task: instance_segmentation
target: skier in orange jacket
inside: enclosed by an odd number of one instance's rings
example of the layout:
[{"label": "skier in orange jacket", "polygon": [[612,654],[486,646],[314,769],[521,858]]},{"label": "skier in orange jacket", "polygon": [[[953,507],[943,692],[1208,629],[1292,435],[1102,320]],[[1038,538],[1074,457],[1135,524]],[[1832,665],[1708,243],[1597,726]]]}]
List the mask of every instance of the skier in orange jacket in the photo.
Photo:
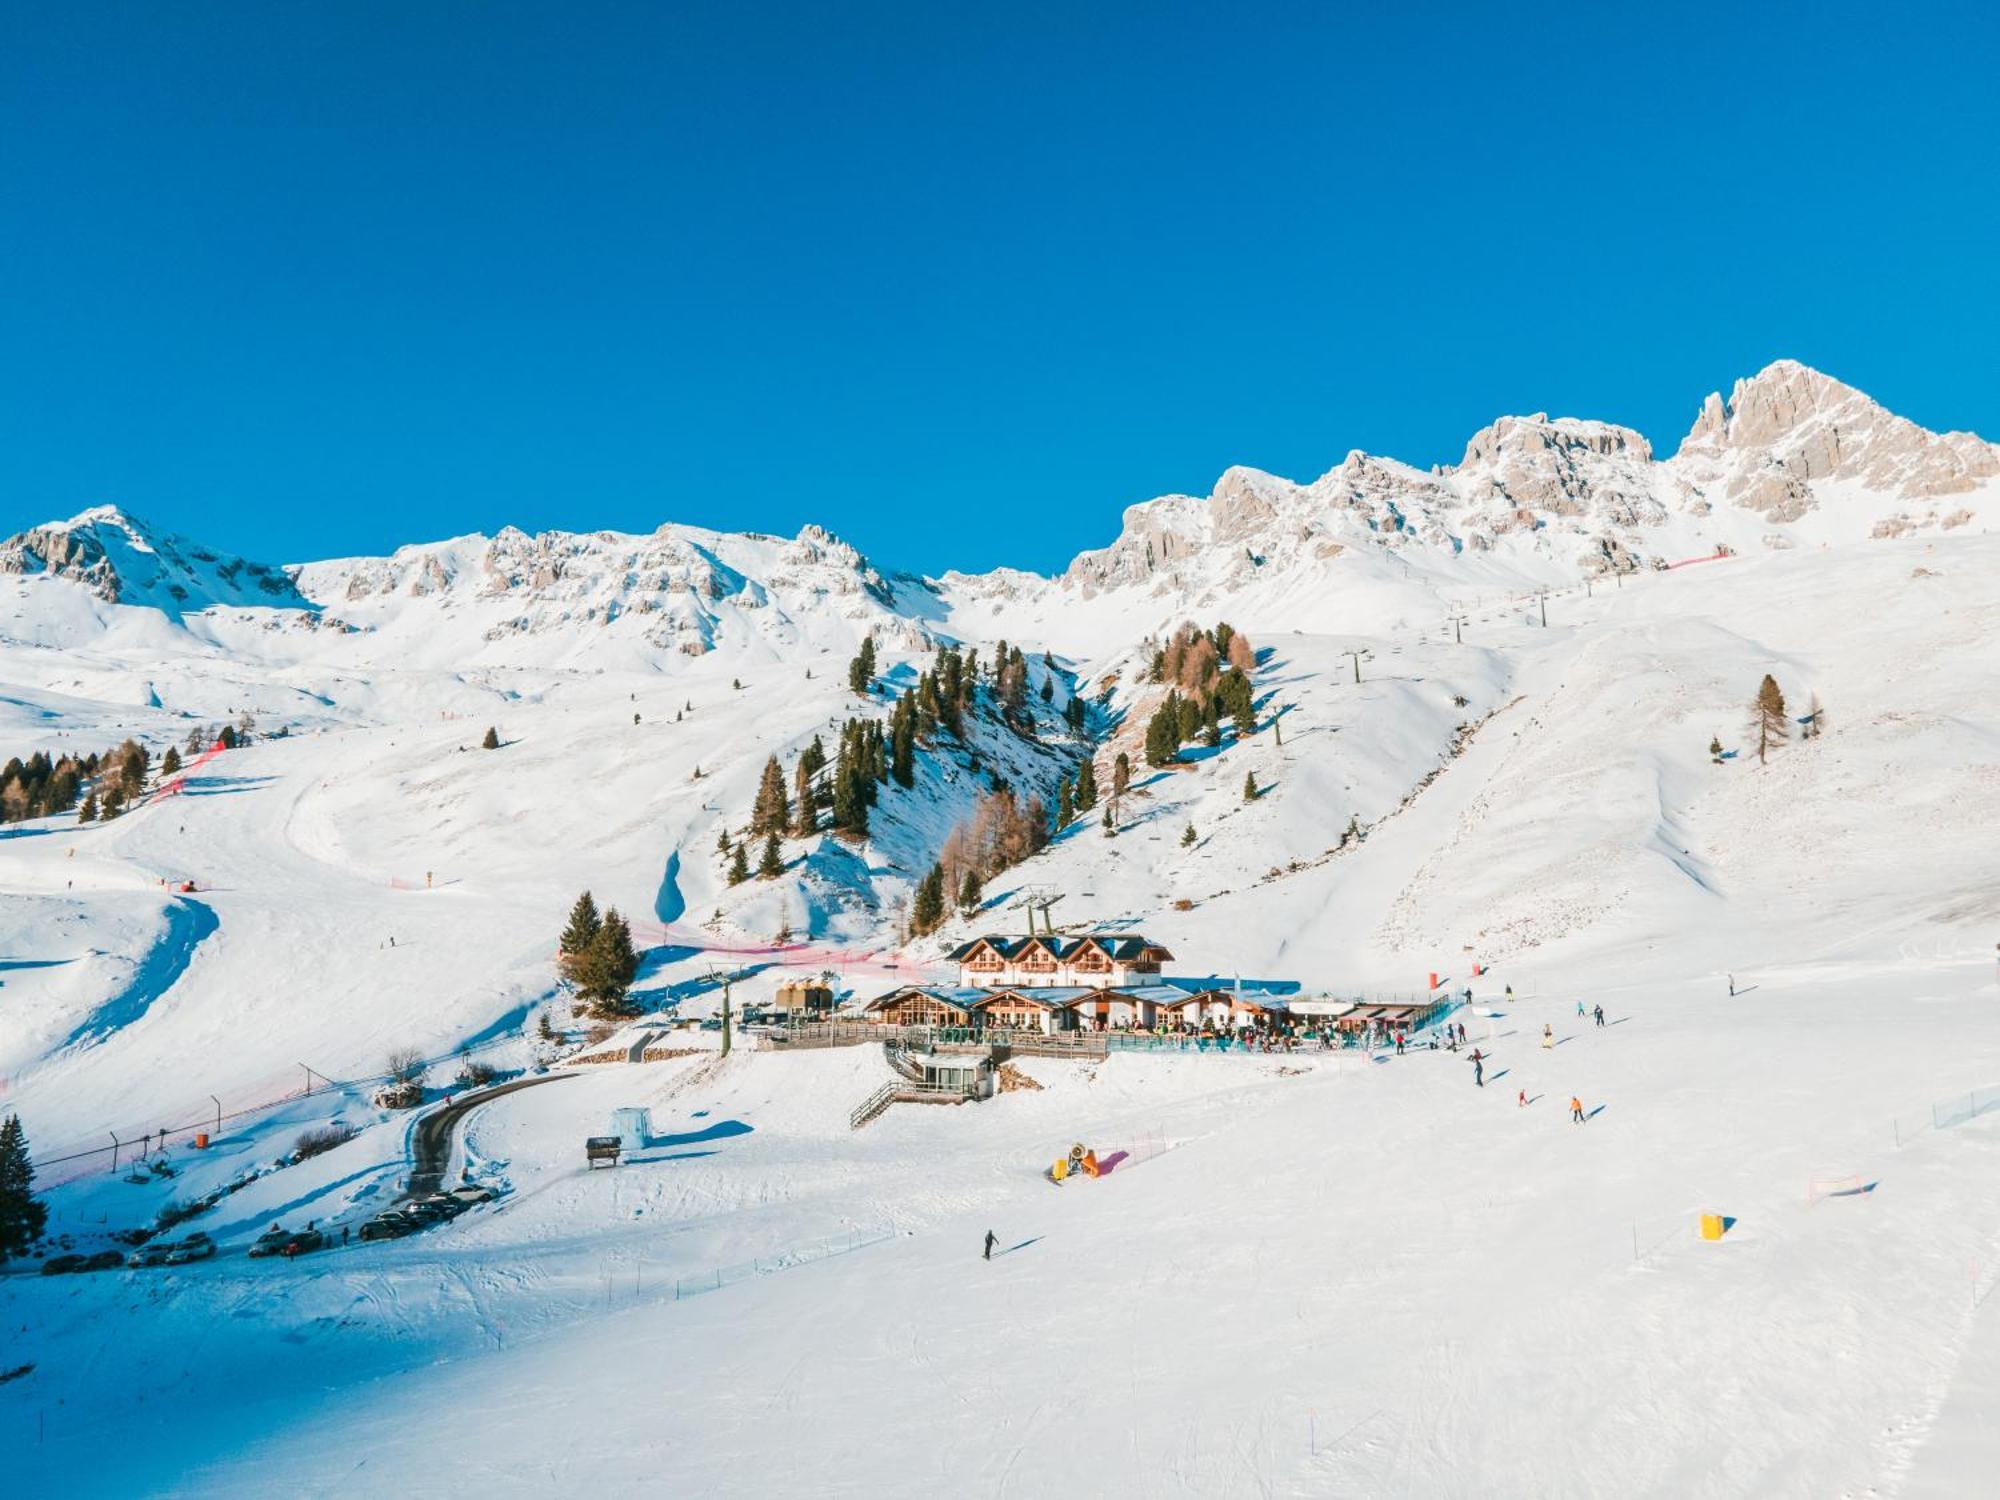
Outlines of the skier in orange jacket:
[{"label": "skier in orange jacket", "polygon": [[1573,1122],[1581,1123],[1585,1121],[1584,1110],[1579,1098],[1573,1096],[1570,1102]]}]

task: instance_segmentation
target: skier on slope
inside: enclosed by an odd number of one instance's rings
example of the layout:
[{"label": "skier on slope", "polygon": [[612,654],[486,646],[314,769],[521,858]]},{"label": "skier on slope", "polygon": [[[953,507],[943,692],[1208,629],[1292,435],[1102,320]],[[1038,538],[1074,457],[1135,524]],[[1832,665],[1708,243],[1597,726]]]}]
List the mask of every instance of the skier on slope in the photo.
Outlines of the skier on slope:
[{"label": "skier on slope", "polygon": [[1483,1057],[1479,1050],[1475,1048],[1470,1056],[1475,1072],[1475,1086],[1483,1088]]},{"label": "skier on slope", "polygon": [[1555,1044],[1551,1024],[1545,1023],[1541,1041],[1542,1048],[1546,1050],[1552,1050]]},{"label": "skier on slope", "polygon": [[1597,1028],[1602,1028],[1606,1025],[1604,1011],[1602,1006],[1599,1004],[1594,1007],[1593,1013]]},{"label": "skier on slope", "polygon": [[985,1234],[983,1257],[987,1262],[991,1260],[994,1247],[997,1242],[997,1235],[989,1229]]},{"label": "skier on slope", "polygon": [[1517,1095],[1517,1107],[1526,1107],[1528,1101],[1525,1093],[1525,1089],[1521,1089]]},{"label": "skier on slope", "polygon": [[1570,1102],[1572,1120],[1576,1123],[1584,1123],[1586,1118],[1579,1097],[1573,1096]]}]

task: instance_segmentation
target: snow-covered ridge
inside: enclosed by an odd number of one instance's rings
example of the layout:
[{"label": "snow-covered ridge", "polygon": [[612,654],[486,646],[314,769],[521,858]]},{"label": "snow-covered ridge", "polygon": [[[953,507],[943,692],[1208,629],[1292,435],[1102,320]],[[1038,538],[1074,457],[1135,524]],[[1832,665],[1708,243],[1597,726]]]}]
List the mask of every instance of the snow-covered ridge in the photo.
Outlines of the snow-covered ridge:
[{"label": "snow-covered ridge", "polygon": [[28,576],[43,574],[85,586],[104,602],[154,608],[172,617],[217,606],[311,608],[284,572],[151,528],[111,506],[99,506],[64,521],[45,524],[0,542],[0,573]]},{"label": "snow-covered ridge", "polygon": [[389,649],[434,664],[599,665],[606,645],[623,664],[646,667],[733,648],[763,658],[849,649],[866,633],[892,648],[930,645],[939,627],[962,638],[1022,633],[1064,647],[1068,632],[1133,635],[1187,610],[1256,608],[1264,628],[1337,624],[1317,614],[1331,598],[1360,609],[1369,578],[1426,576],[1443,593],[1469,579],[1529,586],[1664,565],[1692,556],[1847,543],[1979,526],[2000,491],[2000,449],[1969,433],[1933,433],[1887,411],[1861,392],[1789,360],[1707,398],[1674,457],[1661,461],[1644,435],[1618,424],[1541,414],[1501,417],[1472,436],[1459,463],[1427,470],[1358,450],[1308,484],[1239,465],[1224,472],[1208,496],[1168,495],[1129,507],[1111,545],[1083,552],[1055,580],[1009,567],[930,580],[878,571],[856,548],[814,525],[790,539],[665,524],[650,534],[503,530],[399,548],[392,554],[267,568],[152,531],[111,507],[33,529],[0,545],[0,571],[78,582],[109,603],[156,607],[173,620],[208,609],[258,605],[324,612],[328,640],[364,636],[349,652],[361,661]]},{"label": "snow-covered ridge", "polygon": [[1484,554],[1555,577],[1664,564],[1691,553],[1851,541],[1965,526],[1989,508],[2000,477],[2000,448],[1968,433],[1935,434],[1891,413],[1854,388],[1791,361],[1780,361],[1735,386],[1728,401],[1711,393],[1675,457],[1661,461],[1643,434],[1611,423],[1547,416],[1503,417],[1471,437],[1460,463],[1428,471],[1359,451],[1306,485],[1242,466],[1227,470],[1208,497],[1168,496],[1129,507],[1120,536],[1108,547],[1081,554],[1059,581],[1062,588],[1085,596],[1133,586],[1201,596],[1240,585],[1273,568],[1315,568],[1361,548],[1455,556]]}]

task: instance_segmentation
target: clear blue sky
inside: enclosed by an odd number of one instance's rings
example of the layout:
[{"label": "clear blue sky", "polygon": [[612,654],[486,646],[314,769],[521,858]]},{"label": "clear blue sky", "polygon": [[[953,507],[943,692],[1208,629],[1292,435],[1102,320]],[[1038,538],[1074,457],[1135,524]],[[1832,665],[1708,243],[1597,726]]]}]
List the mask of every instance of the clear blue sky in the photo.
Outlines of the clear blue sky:
[{"label": "clear blue sky", "polygon": [[917,4],[136,3],[10,5],[0,32],[0,530],[112,500],[171,528],[271,562],[356,552],[497,526],[650,529],[664,519],[787,533],[818,519],[893,567],[1055,566],[1111,537],[1122,505],[1175,489],[1201,493],[1235,461],[1310,478],[1357,446],[1420,463],[1456,460],[1469,433],[1499,413],[1542,409],[1630,422],[1670,452],[1704,393],[1783,355],[1821,366],[1927,425],[2000,432],[2000,30],[1987,7],[1255,6],[1097,3]]}]

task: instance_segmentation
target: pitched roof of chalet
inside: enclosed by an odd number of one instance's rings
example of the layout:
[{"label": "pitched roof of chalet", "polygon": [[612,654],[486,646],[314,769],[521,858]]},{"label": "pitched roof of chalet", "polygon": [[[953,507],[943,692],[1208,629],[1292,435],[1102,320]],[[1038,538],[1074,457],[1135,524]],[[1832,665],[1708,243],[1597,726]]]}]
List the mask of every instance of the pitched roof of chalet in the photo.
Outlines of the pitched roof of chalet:
[{"label": "pitched roof of chalet", "polygon": [[1003,988],[977,991],[983,998],[976,1003],[980,1007],[1008,999],[1020,999],[1052,1009],[1060,1009],[1087,998],[1105,993],[1098,989],[1086,986],[1011,986]]},{"label": "pitched roof of chalet", "polygon": [[1299,993],[1303,987],[1301,981],[1268,979],[1241,980],[1235,977],[1203,976],[1164,976],[1156,982],[1192,993],[1205,993],[1240,989],[1247,995],[1285,996]]},{"label": "pitched roof of chalet", "polygon": [[1031,947],[1041,947],[1059,960],[1067,961],[1086,945],[1096,945],[1116,962],[1131,962],[1151,954],[1169,960],[1173,956],[1161,945],[1139,934],[1122,932],[1074,934],[986,934],[961,944],[946,956],[950,962],[964,963],[981,946],[989,947],[1003,959],[1011,961],[1021,956]]},{"label": "pitched roof of chalet", "polygon": [[947,1007],[969,1014],[974,1004],[993,992],[984,989],[949,986],[929,986],[907,985],[892,990],[869,1001],[863,1008],[868,1011],[879,1010],[897,999],[917,995],[921,995]]}]

